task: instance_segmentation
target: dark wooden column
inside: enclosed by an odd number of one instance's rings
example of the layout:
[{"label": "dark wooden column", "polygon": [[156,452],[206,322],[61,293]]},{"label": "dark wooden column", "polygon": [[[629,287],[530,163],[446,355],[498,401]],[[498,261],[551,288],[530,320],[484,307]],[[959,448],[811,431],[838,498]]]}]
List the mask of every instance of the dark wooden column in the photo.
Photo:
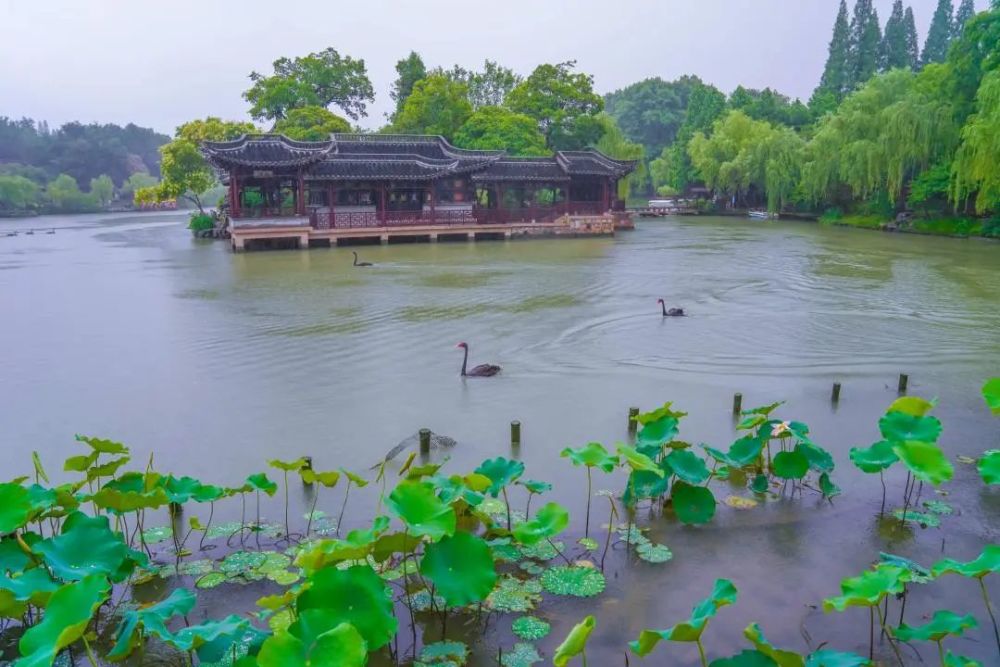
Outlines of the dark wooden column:
[{"label": "dark wooden column", "polygon": [[234,169],[231,174],[230,178],[234,196],[231,202],[231,217],[240,217],[241,213],[240,203],[241,205],[241,194],[238,177]]},{"label": "dark wooden column", "polygon": [[609,179],[605,178],[602,182],[602,197],[603,207],[601,213],[605,213],[609,210],[610,206],[609,195]]},{"label": "dark wooden column", "polygon": [[435,185],[434,181],[431,181],[428,187],[429,203],[430,207],[431,219],[431,224],[436,224],[436,206]]},{"label": "dark wooden column", "polygon": [[387,200],[386,195],[386,186],[384,182],[379,184],[379,203],[378,220],[384,225],[386,221],[386,204]]},{"label": "dark wooden column", "polygon": [[304,215],[306,211],[306,207],[304,185],[304,178],[301,168],[298,173],[296,200],[296,213],[299,215]]}]

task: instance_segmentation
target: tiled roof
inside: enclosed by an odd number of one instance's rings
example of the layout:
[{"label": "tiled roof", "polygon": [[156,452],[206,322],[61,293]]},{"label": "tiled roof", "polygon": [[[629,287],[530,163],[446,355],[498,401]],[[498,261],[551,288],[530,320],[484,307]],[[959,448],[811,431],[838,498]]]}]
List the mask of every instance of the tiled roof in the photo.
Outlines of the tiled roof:
[{"label": "tiled roof", "polygon": [[558,182],[568,181],[570,177],[552,157],[524,158],[506,157],[491,163],[486,169],[474,173],[472,181],[481,182],[512,181],[535,181]]},{"label": "tiled roof", "polygon": [[611,158],[595,150],[587,150],[585,151],[560,151],[556,153],[556,159],[565,171],[569,174],[621,177],[630,172],[635,168],[636,161],[624,161]]},{"label": "tiled roof", "polygon": [[333,147],[334,141],[309,142],[292,140],[282,135],[267,134],[263,135],[244,135],[235,140],[223,142],[203,142],[202,151],[208,160],[219,167],[240,166],[283,167],[297,167],[317,162],[323,159]]}]

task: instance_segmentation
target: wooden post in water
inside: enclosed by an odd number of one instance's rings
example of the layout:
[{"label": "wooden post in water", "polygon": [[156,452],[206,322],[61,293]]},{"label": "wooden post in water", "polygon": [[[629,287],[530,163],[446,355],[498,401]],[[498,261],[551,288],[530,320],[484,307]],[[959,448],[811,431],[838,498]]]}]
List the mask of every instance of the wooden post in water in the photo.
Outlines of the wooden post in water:
[{"label": "wooden post in water", "polygon": [[831,397],[832,402],[835,403],[839,402],[840,395],[841,389],[841,383],[835,382],[833,385]]},{"label": "wooden post in water", "polygon": [[900,374],[898,381],[898,394],[904,394],[907,392],[908,380],[908,374]]},{"label": "wooden post in water", "polygon": [[521,442],[521,424],[518,420],[513,420],[510,425],[511,445],[513,447],[520,446]]},{"label": "wooden post in water", "polygon": [[182,504],[174,502],[170,502],[168,506],[169,514],[172,516],[176,516],[181,514],[183,510],[182,509]]},{"label": "wooden post in water", "polygon": [[742,393],[735,393],[733,400],[733,415],[735,416],[740,414],[742,410]]},{"label": "wooden post in water", "polygon": [[639,407],[630,407],[628,411],[628,434],[635,434],[637,430],[637,426],[638,424],[637,419],[639,412]]},{"label": "wooden post in water", "polygon": [[430,451],[430,441],[431,431],[426,428],[419,429],[419,451],[422,456],[428,455]]}]

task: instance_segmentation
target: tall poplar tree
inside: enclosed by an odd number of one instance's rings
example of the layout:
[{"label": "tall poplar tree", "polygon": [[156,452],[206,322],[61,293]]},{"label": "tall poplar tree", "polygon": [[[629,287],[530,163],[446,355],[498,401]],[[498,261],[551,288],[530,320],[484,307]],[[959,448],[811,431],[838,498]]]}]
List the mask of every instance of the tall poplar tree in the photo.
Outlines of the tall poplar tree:
[{"label": "tall poplar tree", "polygon": [[921,57],[921,65],[945,61],[953,30],[953,5],[952,0],[939,0],[938,4],[932,19]]},{"label": "tall poplar tree", "polygon": [[952,34],[952,39],[956,39],[962,35],[965,25],[975,14],[974,0],[962,0],[955,15]]},{"label": "tall poplar tree", "polygon": [[885,26],[880,52],[880,70],[885,71],[897,68],[910,68],[911,64],[909,59],[904,11],[902,0],[894,0],[891,14]]},{"label": "tall poplar tree", "polygon": [[395,67],[398,75],[392,86],[390,95],[396,105],[395,111],[392,115],[393,118],[397,117],[401,112],[406,100],[410,95],[416,82],[423,79],[427,76],[427,69],[420,55],[412,50],[407,57],[398,61]]},{"label": "tall poplar tree", "polygon": [[841,0],[839,10],[834,25],[826,63],[819,85],[815,90],[810,105],[815,106],[825,99],[832,100],[834,106],[839,102],[850,88],[850,49],[848,15],[846,0]]},{"label": "tall poplar tree", "polygon": [[881,34],[878,16],[871,0],[857,0],[855,5],[849,30],[850,58],[850,84],[847,90],[851,90],[867,81],[878,71]]},{"label": "tall poplar tree", "polygon": [[908,63],[910,68],[916,70],[919,65],[919,59],[920,53],[918,36],[915,23],[914,15],[911,7],[907,7],[904,16],[904,28]]}]

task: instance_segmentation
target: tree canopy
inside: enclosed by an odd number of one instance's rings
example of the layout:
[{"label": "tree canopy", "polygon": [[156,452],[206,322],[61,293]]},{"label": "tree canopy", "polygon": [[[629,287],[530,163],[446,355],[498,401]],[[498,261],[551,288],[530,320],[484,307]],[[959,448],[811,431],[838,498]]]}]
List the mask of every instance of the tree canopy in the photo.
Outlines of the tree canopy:
[{"label": "tree canopy", "polygon": [[352,119],[356,120],[367,114],[367,103],[374,101],[374,90],[368,77],[364,60],[341,55],[332,47],[319,52],[293,58],[282,57],[273,62],[273,74],[268,76],[252,71],[249,77],[253,84],[242,96],[251,104],[250,115],[253,119],[277,121],[285,117],[292,109],[309,106],[327,107],[336,106]]},{"label": "tree canopy", "polygon": [[458,147],[481,150],[506,150],[511,156],[538,156],[550,154],[545,144],[545,138],[540,132],[534,119],[497,106],[486,106],[475,111],[455,133],[454,142]]},{"label": "tree canopy", "polygon": [[659,189],[665,187],[678,192],[682,191],[693,181],[697,179],[687,150],[688,144],[696,132],[709,130],[716,119],[723,114],[726,104],[726,96],[713,86],[697,81],[692,88],[683,122],[679,128],[676,141],[670,146],[664,149],[660,156],[650,162],[650,174],[653,185]]},{"label": "tree canopy", "polygon": [[642,80],[605,96],[605,111],[613,118],[627,137],[642,144],[647,155],[659,155],[663,149],[674,141],[684,119],[691,90],[702,81],[695,76],[685,76],[669,83],[658,77]]},{"label": "tree canopy", "polygon": [[487,59],[481,71],[471,71],[456,65],[449,70],[438,70],[438,72],[460,83],[464,83],[467,87],[469,100],[475,110],[487,106],[504,106],[507,96],[523,79],[512,70]]},{"label": "tree canopy", "polygon": [[307,141],[319,141],[329,139],[331,133],[351,132],[351,126],[347,120],[322,107],[310,106],[290,110],[286,117],[275,123],[274,131],[283,134],[292,139]]},{"label": "tree canopy", "polygon": [[920,61],[922,65],[943,62],[946,58],[949,44],[954,34],[953,19],[953,7],[952,0],[939,0],[930,25]]},{"label": "tree canopy", "polygon": [[472,114],[472,106],[468,98],[468,89],[466,85],[441,74],[433,74],[415,83],[412,90],[391,129],[396,132],[440,135],[450,140]]},{"label": "tree canopy", "polygon": [[393,83],[390,96],[396,104],[392,119],[400,113],[416,82],[426,77],[427,69],[420,55],[412,50],[407,57],[398,61],[395,67],[397,78]]},{"label": "tree canopy", "polygon": [[601,138],[602,126],[595,116],[603,110],[603,99],[593,91],[593,76],[574,71],[575,61],[540,65],[507,95],[506,105],[513,111],[529,116],[537,121],[550,149],[557,150],[581,149],[593,144]]}]

